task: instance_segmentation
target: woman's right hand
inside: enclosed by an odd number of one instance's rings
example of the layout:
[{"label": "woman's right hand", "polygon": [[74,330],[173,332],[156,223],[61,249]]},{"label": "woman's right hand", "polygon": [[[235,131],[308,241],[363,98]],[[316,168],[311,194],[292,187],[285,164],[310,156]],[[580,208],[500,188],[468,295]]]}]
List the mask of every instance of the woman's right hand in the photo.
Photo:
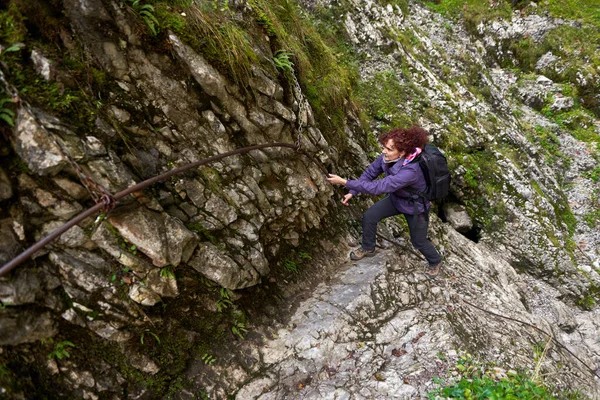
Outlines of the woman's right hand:
[{"label": "woman's right hand", "polygon": [[346,206],[350,206],[349,205],[348,203],[353,196],[353,194],[349,193],[342,198],[342,204]]}]

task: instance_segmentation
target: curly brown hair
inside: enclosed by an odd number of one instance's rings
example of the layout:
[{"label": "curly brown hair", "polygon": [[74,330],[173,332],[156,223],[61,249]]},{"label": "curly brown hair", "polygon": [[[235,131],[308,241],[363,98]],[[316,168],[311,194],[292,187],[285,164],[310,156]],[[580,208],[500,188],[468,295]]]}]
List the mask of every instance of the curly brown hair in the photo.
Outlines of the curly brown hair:
[{"label": "curly brown hair", "polygon": [[391,138],[396,149],[400,151],[401,154],[404,153],[408,155],[414,152],[417,147],[422,148],[428,143],[428,132],[424,129],[416,125],[409,128],[395,128],[379,136],[379,142],[384,146]]}]

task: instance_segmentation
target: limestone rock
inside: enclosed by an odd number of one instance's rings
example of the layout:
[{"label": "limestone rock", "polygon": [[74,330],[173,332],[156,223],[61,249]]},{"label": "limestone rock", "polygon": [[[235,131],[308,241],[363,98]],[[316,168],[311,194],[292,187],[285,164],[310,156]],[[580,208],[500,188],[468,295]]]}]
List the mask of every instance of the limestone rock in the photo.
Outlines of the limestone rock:
[{"label": "limestone rock", "polygon": [[468,232],[473,226],[472,220],[464,207],[460,205],[456,204],[449,203],[445,203],[443,207],[444,211],[447,221],[451,224],[453,228],[459,232],[464,233]]},{"label": "limestone rock", "polygon": [[[89,250],[93,249],[94,245],[88,238],[82,228],[76,225],[71,228],[59,236],[54,243],[69,247],[83,247]],[[64,223],[60,221],[52,221],[43,225],[40,233],[36,235],[36,239],[40,240],[62,226]]]},{"label": "limestone rock", "polygon": [[0,302],[6,306],[10,305],[13,306],[34,303],[37,297],[43,297],[44,293],[44,288],[40,279],[40,274],[27,268],[20,268],[7,277],[0,278]]},{"label": "limestone rock", "polygon": [[18,115],[15,128],[16,131],[14,143],[15,150],[26,164],[30,170],[40,175],[53,175],[59,172],[68,164],[68,160],[61,151],[49,135],[47,131],[40,126],[32,114],[25,109],[21,108]]},{"label": "limestone rock", "polygon": [[[149,374],[154,375],[160,370],[156,363],[146,356],[142,354],[136,353],[128,353],[127,356],[130,363],[133,367],[141,371]],[[145,340],[155,340],[152,336],[147,334],[145,336]]]},{"label": "limestone rock", "polygon": [[102,222],[94,232],[91,239],[102,249],[104,250],[120,263],[137,273],[145,275],[151,270],[155,268],[154,266],[142,259],[132,254],[126,246],[120,246],[125,243],[119,243],[119,236],[109,228],[106,222]]},{"label": "limestone rock", "polygon": [[88,197],[89,195],[88,191],[80,184],[72,181],[72,180],[65,178],[58,177],[54,179],[54,182],[70,196],[77,200],[82,200]]},{"label": "limestone rock", "polygon": [[180,263],[188,260],[196,245],[197,237],[185,227],[179,220],[164,213],[158,213],[143,207],[137,207],[132,210],[118,210],[109,217],[110,223],[118,230],[120,234],[138,249],[152,259],[154,265],[161,267],[168,265],[176,266]]},{"label": "limestone rock", "polygon": [[208,278],[216,282],[221,286],[232,290],[245,288],[254,285],[259,281],[260,277],[256,271],[251,266],[245,269],[228,256],[227,253],[210,243],[201,242],[196,252],[193,257],[188,263],[193,268]]},{"label": "limestone rock", "polygon": [[88,251],[73,249],[66,249],[62,251],[54,251],[50,253],[50,260],[59,267],[59,271],[62,277],[66,282],[82,289],[89,293],[94,293],[111,286],[109,279],[111,272],[110,266],[105,259],[94,253]]},{"label": "limestone rock", "polygon": [[54,72],[54,67],[50,60],[43,56],[39,50],[35,49],[31,53],[31,59],[33,62],[37,73],[43,77],[46,81],[50,81],[53,76]]},{"label": "limestone rock", "polygon": [[38,202],[41,206],[52,214],[64,220],[69,220],[83,210],[82,206],[76,202],[70,202],[57,198],[51,193],[43,189],[37,188],[33,192]]},{"label": "limestone rock", "polygon": [[155,292],[146,286],[142,284],[135,284],[130,287],[128,295],[133,301],[142,305],[148,306],[152,306],[161,301],[160,296]]},{"label": "limestone rock", "polygon": [[536,70],[541,71],[547,68],[557,61],[559,58],[556,56],[551,52],[548,52],[542,56],[536,63],[535,68]]},{"label": "limestone rock", "polygon": [[16,345],[24,343],[32,343],[47,338],[52,337],[58,333],[58,327],[50,312],[37,313],[31,310],[19,310],[8,307],[4,309],[0,310],[0,331],[4,333],[0,337],[0,345]]},{"label": "limestone rock", "polygon": [[19,254],[21,247],[14,232],[11,219],[4,219],[0,221],[0,264],[4,265]]},{"label": "limestone rock", "polygon": [[108,157],[92,160],[87,163],[87,166],[91,174],[93,179],[113,194],[123,190],[130,186],[133,186],[136,182],[131,173],[114,153],[110,152]]},{"label": "limestone rock", "polygon": [[0,168],[0,201],[6,200],[11,198],[13,195],[12,184],[5,172],[4,169]]},{"label": "limestone rock", "polygon": [[126,342],[133,337],[133,333],[126,330],[122,330],[108,322],[101,320],[96,320],[88,322],[87,327],[101,337],[108,340],[116,342]]},{"label": "limestone rock", "polygon": [[574,104],[574,102],[573,98],[569,97],[557,97],[554,101],[550,106],[550,109],[555,112],[564,111],[568,110],[572,108]]}]

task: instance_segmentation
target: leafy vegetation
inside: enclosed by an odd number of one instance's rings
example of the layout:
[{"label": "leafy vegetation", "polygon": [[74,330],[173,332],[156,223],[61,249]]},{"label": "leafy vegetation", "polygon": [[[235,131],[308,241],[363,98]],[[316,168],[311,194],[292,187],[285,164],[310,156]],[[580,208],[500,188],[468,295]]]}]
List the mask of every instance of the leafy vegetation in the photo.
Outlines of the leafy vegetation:
[{"label": "leafy vegetation", "polygon": [[55,358],[60,360],[64,358],[68,358],[71,356],[68,350],[69,347],[77,347],[73,343],[67,340],[57,343],[54,349],[48,356],[49,360]]},{"label": "leafy vegetation", "polygon": [[313,259],[310,255],[304,251],[300,251],[296,252],[296,250],[291,250],[287,257],[283,261],[283,266],[285,270],[291,273],[298,274],[300,273],[300,267],[304,262]]},{"label": "leafy vegetation", "polygon": [[15,113],[10,109],[4,106],[8,103],[8,104],[12,103],[12,98],[0,98],[0,120],[4,121],[7,124],[12,127],[14,127],[14,123]]},{"label": "leafy vegetation", "polygon": [[144,4],[139,0],[127,0],[128,4],[132,9],[145,23],[149,29],[152,35],[156,36],[158,32],[159,26],[159,22],[154,15],[155,11],[154,7],[150,4]]},{"label": "leafy vegetation", "polygon": [[[428,399],[441,398],[454,398],[470,400],[481,399],[526,399],[530,400],[539,399],[556,399],[551,390],[543,385],[539,380],[539,368],[546,354],[548,346],[543,347],[534,349],[534,358],[536,362],[536,370],[533,374],[511,370],[498,376],[498,369],[476,363],[470,353],[461,353],[454,369],[458,376],[458,380],[453,377],[446,379],[434,376],[433,382],[440,387],[428,393]],[[582,399],[578,392],[562,392],[560,399]]]}]

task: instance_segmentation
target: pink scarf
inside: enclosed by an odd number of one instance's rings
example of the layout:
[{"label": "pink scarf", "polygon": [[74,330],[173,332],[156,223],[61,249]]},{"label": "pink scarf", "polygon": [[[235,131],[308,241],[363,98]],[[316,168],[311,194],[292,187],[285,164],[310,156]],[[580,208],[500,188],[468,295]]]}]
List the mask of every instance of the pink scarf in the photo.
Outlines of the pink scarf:
[{"label": "pink scarf", "polygon": [[410,162],[422,152],[422,149],[418,147],[417,147],[414,152],[404,159],[403,166],[409,163]]}]

